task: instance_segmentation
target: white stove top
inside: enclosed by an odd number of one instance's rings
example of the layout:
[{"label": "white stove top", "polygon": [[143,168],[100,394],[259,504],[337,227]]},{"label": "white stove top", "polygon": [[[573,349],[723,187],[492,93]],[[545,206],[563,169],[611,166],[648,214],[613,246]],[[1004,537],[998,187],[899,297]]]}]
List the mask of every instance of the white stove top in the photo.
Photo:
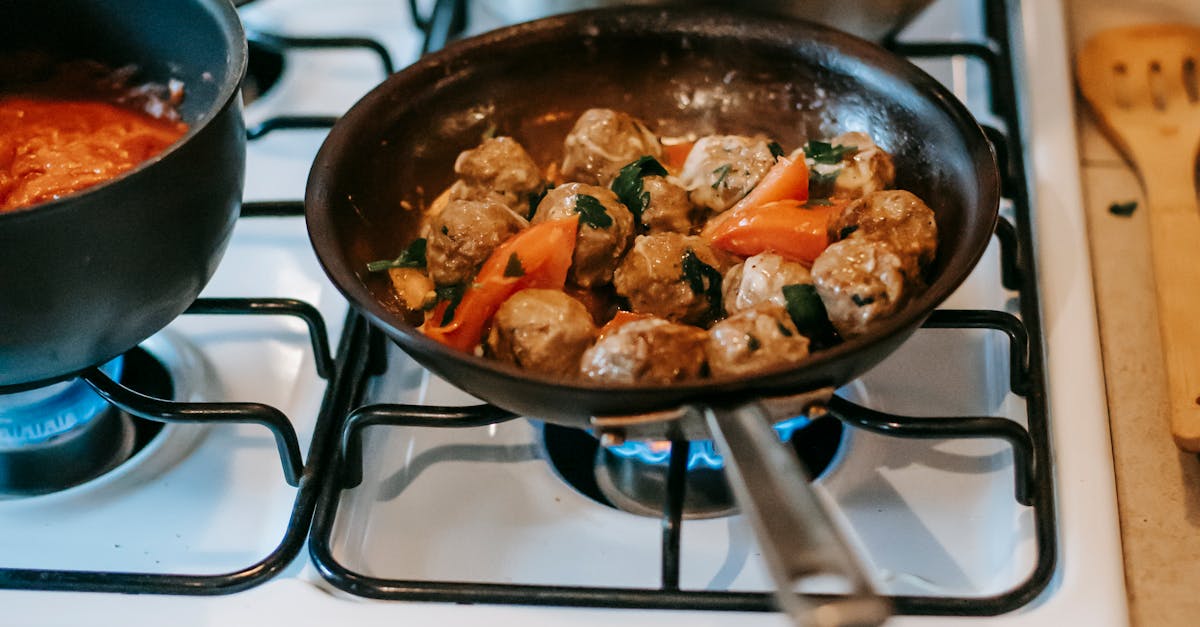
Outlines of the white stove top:
[{"label": "white stove top", "polygon": [[[378,577],[657,587],[660,523],[598,506],[562,483],[543,459],[536,424],[520,420],[476,430],[380,429],[370,432],[363,485],[344,494],[334,534],[333,553],[347,568]],[[1038,243],[1053,435],[1060,552],[1053,582],[1037,600],[1015,613],[993,618],[898,617],[890,625],[1121,625],[1127,622],[1106,418],[1078,180],[1062,11],[1058,2],[1022,2],[1026,74],[1026,137],[1037,233],[1054,233]],[[258,426],[167,426],[165,435],[114,474],[59,494],[0,502],[0,566],[215,574],[240,569],[266,556],[280,541],[297,491],[284,483],[273,437]],[[856,535],[877,585],[894,594],[984,596],[1002,593],[1027,578],[1036,558],[1030,512],[1013,499],[1011,453],[999,441],[902,441],[855,431],[836,464],[818,483]],[[369,601],[335,591],[317,575],[305,551],[282,575],[244,592],[215,598],[0,591],[5,624],[95,625],[398,624],[595,625],[617,623],[673,625],[783,625],[778,614],[576,609]],[[292,418],[306,455],[324,390],[303,323],[283,318],[184,316],[142,346],[187,382],[179,399],[264,402]],[[1023,422],[1025,400],[1007,392],[1007,345],[999,333],[925,330],[846,393],[872,408],[903,414],[1008,416]],[[254,218],[239,221],[229,250],[204,296],[296,297],[318,307],[336,344],[347,305],[325,278],[311,252],[302,218]],[[246,25],[289,35],[365,35],[384,41],[401,67],[415,58],[420,44],[403,3],[396,0],[262,0],[243,9]],[[246,110],[248,125],[278,114],[333,114],[344,110],[382,78],[378,62],[368,52],[290,52],[282,82]],[[764,591],[770,585],[745,522],[737,517],[684,523],[682,587]],[[301,199],[309,165],[325,134],[319,131],[279,131],[249,145],[246,200]],[[393,347],[388,374],[373,385],[370,400],[455,405],[474,401],[426,373]],[[1011,294],[999,288],[999,254],[994,243],[968,282],[945,307],[1012,310]],[[944,0],[913,28],[941,39],[979,35],[979,15],[975,4]],[[977,89],[975,62],[955,59],[923,63],[985,119],[986,95]]]}]

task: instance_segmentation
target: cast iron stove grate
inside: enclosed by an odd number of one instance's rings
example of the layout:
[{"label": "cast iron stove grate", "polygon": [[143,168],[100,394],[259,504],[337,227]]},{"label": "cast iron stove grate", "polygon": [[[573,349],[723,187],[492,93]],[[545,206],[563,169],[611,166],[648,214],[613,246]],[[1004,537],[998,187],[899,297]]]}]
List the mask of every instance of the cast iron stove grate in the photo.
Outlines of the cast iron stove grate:
[{"label": "cast iron stove grate", "polygon": [[[306,323],[314,352],[317,372],[323,379],[333,377],[324,397],[308,456],[304,462],[295,429],[287,417],[275,407],[259,403],[179,402],[152,397],[108,377],[96,367],[81,375],[105,400],[135,417],[162,423],[258,423],[272,432],[280,455],[284,477],[288,484],[298,488],[283,538],[268,556],[237,571],[215,575],[169,574],[0,567],[0,589],[54,590],[63,591],[174,594],[219,594],[235,592],[262,583],[284,569],[301,550],[318,495],[320,477],[325,476],[328,456],[324,441],[334,433],[336,417],[351,407],[338,393],[337,377],[345,362],[358,359],[352,348],[352,338],[343,338],[336,362],[331,355],[325,322],[313,306],[302,301],[274,298],[199,298],[185,311],[185,315],[281,315],[299,318]],[[246,203],[241,216],[302,215],[302,203]]]},{"label": "cast iron stove grate", "polygon": [[[913,418],[874,411],[834,396],[827,411],[850,426],[897,438],[1000,439],[1012,447],[1015,498],[1032,512],[1037,557],[1031,573],[1013,589],[990,597],[926,596],[891,596],[898,614],[925,615],[996,615],[1020,608],[1036,597],[1052,579],[1057,553],[1042,333],[1033,251],[1030,201],[1023,155],[1019,149],[1020,128],[1009,22],[1017,18],[1017,7],[1004,0],[986,0],[984,14],[986,42],[888,42],[889,49],[912,58],[968,57],[981,61],[987,69],[993,111],[1004,122],[1005,130],[984,127],[996,150],[1001,169],[1003,196],[1012,202],[1015,224],[1002,218],[995,231],[1001,246],[1002,285],[1018,293],[1021,318],[997,310],[938,310],[923,326],[938,329],[990,329],[1004,333],[1010,340],[1010,390],[1026,400],[1028,428],[1004,417]],[[309,554],[324,577],[337,588],[359,596],[389,600],[631,608],[749,611],[775,611],[771,593],[679,589],[680,545],[684,476],[689,442],[672,442],[662,528],[660,588],[591,587],[384,579],[355,572],[337,561],[332,550],[334,523],[344,490],[360,483],[362,470],[361,431],[376,425],[442,428],[474,428],[513,419],[512,415],[491,406],[447,407],[399,405],[358,406],[342,422],[332,481],[325,482],[310,535]],[[350,364],[352,371],[343,373],[337,384],[351,386],[349,396],[363,399],[368,378],[384,369],[385,338],[353,314],[349,331],[368,342],[369,363]],[[462,10],[461,0],[438,0],[430,17],[417,21],[427,36],[425,50],[437,49],[451,37]]]}]

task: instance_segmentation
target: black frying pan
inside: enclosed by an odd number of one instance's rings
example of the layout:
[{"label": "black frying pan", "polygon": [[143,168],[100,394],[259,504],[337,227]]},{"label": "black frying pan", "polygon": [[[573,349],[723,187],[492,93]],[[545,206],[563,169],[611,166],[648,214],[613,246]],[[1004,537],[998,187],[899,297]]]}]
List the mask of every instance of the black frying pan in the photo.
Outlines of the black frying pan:
[{"label": "black frying pan", "polygon": [[[854,596],[814,613],[860,625],[879,621],[882,608],[830,529],[794,461],[776,442],[768,421],[790,417],[875,365],[906,339],[967,276],[985,249],[997,219],[999,184],[994,155],[979,127],[951,93],[906,61],[862,40],[816,25],[697,10],[673,11],[628,8],[566,15],[508,28],[455,44],[395,74],[356,104],[333,129],[318,155],[308,181],[306,208],[310,237],[325,270],[352,304],[424,366],[475,396],[506,409],[558,423],[639,438],[715,437],[728,459],[734,491],[755,527],[781,589],[781,604],[801,621],[802,601],[788,592],[797,580],[824,569],[839,573]],[[420,206],[452,183],[454,156],[477,143],[489,125],[520,140],[540,164],[561,159],[561,141],[580,112],[591,107],[613,107],[642,118],[660,135],[715,132],[770,135],[790,150],[809,138],[824,138],[849,130],[865,131],[895,157],[898,187],[912,191],[929,203],[937,217],[941,240],[928,287],[870,333],[817,353],[801,363],[757,375],[668,386],[602,385],[553,379],[448,348],[429,339],[405,322],[384,277],[367,274],[366,261],[393,257],[416,233],[418,213],[401,209],[402,200]]]}]

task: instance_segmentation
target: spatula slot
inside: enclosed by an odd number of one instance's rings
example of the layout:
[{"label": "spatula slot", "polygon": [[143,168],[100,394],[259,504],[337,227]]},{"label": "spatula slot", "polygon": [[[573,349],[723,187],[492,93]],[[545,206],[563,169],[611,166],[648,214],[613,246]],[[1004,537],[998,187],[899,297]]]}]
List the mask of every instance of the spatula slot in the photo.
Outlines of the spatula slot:
[{"label": "spatula slot", "polygon": [[1183,78],[1185,91],[1190,102],[1195,103],[1200,102],[1200,77],[1198,77],[1197,62],[1196,58],[1192,57],[1187,57],[1183,63]]},{"label": "spatula slot", "polygon": [[1167,105],[1167,86],[1164,78],[1161,64],[1157,61],[1152,61],[1149,65],[1149,72],[1148,79],[1152,105],[1157,109],[1161,111],[1166,109]]},{"label": "spatula slot", "polygon": [[1117,106],[1124,109],[1130,108],[1132,101],[1128,81],[1128,68],[1125,63],[1119,62],[1111,67],[1116,79],[1112,81],[1113,95],[1114,100]]}]

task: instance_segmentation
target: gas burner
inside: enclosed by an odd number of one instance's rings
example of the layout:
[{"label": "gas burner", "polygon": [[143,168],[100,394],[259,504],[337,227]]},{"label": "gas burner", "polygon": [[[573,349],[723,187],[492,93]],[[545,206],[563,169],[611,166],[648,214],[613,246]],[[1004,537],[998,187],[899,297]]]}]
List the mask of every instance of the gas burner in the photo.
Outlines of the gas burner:
[{"label": "gas burner", "polygon": [[247,105],[262,98],[264,94],[277,84],[282,74],[285,61],[282,51],[271,45],[250,37],[247,42],[248,49],[247,66],[247,72],[241,86],[243,104]]},{"label": "gas burner", "polygon": [[[161,423],[139,419],[113,407],[102,399],[82,379],[73,379],[37,389],[0,397],[0,498],[29,496],[59,491],[94,479],[114,469],[147,445],[162,429]],[[170,376],[161,364],[139,348],[104,365],[101,369],[105,374],[142,393],[160,397],[171,397],[172,387]]]},{"label": "gas burner", "polygon": [[[665,498],[670,447],[668,443],[629,442],[615,447],[602,447],[597,439],[583,430],[546,424],[542,433],[549,461],[561,478],[579,492],[598,503],[639,515],[654,517],[662,516]],[[736,513],[737,508],[723,472],[723,461],[710,441],[698,441],[689,447],[683,517],[690,519],[716,518]],[[783,440],[789,442],[811,477],[820,477],[830,466],[842,447],[844,427],[840,421],[829,415],[812,420],[801,418],[781,423],[775,428]]]}]

